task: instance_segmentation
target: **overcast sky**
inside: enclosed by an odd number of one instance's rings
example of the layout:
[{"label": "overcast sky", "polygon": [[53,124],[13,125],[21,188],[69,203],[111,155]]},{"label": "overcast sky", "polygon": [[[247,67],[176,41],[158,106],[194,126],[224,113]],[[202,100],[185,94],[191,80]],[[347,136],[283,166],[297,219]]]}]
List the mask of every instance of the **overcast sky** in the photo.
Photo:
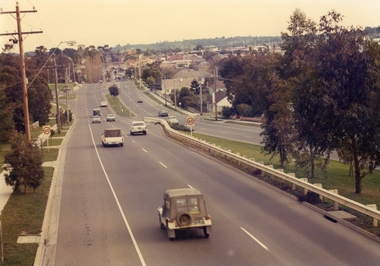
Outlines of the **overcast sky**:
[{"label": "overcast sky", "polygon": [[[289,19],[295,9],[299,7],[309,18],[318,22],[320,17],[333,9],[345,16],[342,25],[349,26],[376,27],[380,26],[380,0],[231,0],[18,0],[21,11],[31,10],[35,7],[36,13],[22,13],[22,32],[43,30],[43,34],[34,34],[24,35],[24,51],[34,51],[36,47],[43,45],[49,49],[60,44],[59,48],[63,49],[67,47],[64,41],[74,40],[79,44],[101,46],[107,44],[111,47],[128,44],[145,44],[169,41],[180,41],[187,39],[245,36],[277,36],[286,31]],[[0,14],[0,33],[17,32],[16,18],[8,14]],[[5,12],[16,10],[16,0],[0,0],[0,8]],[[0,36],[0,46],[4,47],[11,36]]]}]

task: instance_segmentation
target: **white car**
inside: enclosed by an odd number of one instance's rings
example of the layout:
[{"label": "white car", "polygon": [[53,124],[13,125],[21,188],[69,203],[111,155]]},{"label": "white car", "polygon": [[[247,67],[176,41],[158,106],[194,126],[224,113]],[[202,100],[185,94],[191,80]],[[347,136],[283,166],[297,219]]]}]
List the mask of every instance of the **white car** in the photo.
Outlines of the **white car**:
[{"label": "white car", "polygon": [[137,133],[141,133],[145,135],[147,134],[147,130],[146,125],[144,121],[135,121],[131,123],[130,134],[133,135]]},{"label": "white car", "polygon": [[172,124],[179,123],[176,117],[174,116],[169,116],[168,119],[168,123]]},{"label": "white car", "polygon": [[100,106],[103,107],[107,107],[108,106],[107,101],[101,101]]},{"label": "white car", "polygon": [[92,123],[101,123],[101,117],[97,115],[94,115],[92,119]]},{"label": "white car", "polygon": [[107,123],[108,122],[111,121],[115,121],[115,115],[113,114],[108,114],[106,118]]}]

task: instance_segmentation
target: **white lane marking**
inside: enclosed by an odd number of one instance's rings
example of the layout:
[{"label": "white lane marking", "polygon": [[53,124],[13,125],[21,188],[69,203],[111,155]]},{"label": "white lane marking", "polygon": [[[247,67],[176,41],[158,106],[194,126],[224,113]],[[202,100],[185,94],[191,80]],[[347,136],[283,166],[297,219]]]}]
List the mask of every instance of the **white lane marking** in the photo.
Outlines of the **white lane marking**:
[{"label": "white lane marking", "polygon": [[147,153],[147,152],[143,147],[142,149],[143,151]]},{"label": "white lane marking", "polygon": [[119,201],[111,183],[100,157],[96,145],[90,125],[89,126],[89,127],[93,144],[99,161],[104,174],[106,178],[111,190],[116,202],[123,219],[129,233],[134,246],[139,258],[142,265],[146,266],[146,264],[133,233],[126,217],[123,211]]},{"label": "white lane marking", "polygon": [[192,186],[188,184],[189,189],[190,188],[194,188]]},{"label": "white lane marking", "polygon": [[167,166],[161,162],[159,160],[159,162],[163,167],[167,168]]},{"label": "white lane marking", "polygon": [[241,227],[242,230],[254,240],[261,246],[268,251],[270,250],[261,242],[246,230],[245,229]]}]

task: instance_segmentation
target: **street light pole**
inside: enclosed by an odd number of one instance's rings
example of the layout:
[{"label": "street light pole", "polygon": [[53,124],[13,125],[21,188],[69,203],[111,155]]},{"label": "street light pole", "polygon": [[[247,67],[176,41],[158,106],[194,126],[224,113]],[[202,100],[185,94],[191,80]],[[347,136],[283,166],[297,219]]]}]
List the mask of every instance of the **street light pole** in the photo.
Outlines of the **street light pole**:
[{"label": "street light pole", "polygon": [[57,126],[58,134],[60,134],[61,130],[61,126],[60,111],[58,97],[58,79],[57,70],[56,59],[54,55],[53,61],[54,59],[54,63],[55,79],[55,87],[56,105],[56,114]]}]

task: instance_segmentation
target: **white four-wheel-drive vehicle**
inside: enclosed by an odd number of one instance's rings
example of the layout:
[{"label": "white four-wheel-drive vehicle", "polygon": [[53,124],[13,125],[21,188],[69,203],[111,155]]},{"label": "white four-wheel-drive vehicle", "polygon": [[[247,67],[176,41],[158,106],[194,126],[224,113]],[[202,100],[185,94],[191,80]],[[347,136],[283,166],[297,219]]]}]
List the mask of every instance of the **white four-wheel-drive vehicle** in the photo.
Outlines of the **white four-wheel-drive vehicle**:
[{"label": "white four-wheel-drive vehicle", "polygon": [[211,232],[212,226],[211,218],[207,212],[203,196],[199,190],[192,188],[182,188],[180,189],[172,189],[164,191],[164,202],[163,206],[158,208],[159,221],[161,229],[166,229],[169,239],[172,240],[176,238],[176,231],[183,230],[199,229],[203,230],[204,237],[207,238]]},{"label": "white four-wheel-drive vehicle", "polygon": [[105,129],[103,134],[101,135],[102,143],[103,146],[113,146],[111,145],[123,146],[124,141],[124,137],[122,132],[121,129],[117,128],[108,128],[110,129]]},{"label": "white four-wheel-drive vehicle", "polygon": [[145,135],[147,134],[147,129],[146,125],[144,121],[135,121],[131,123],[130,134],[133,135],[139,133],[141,133]]}]

